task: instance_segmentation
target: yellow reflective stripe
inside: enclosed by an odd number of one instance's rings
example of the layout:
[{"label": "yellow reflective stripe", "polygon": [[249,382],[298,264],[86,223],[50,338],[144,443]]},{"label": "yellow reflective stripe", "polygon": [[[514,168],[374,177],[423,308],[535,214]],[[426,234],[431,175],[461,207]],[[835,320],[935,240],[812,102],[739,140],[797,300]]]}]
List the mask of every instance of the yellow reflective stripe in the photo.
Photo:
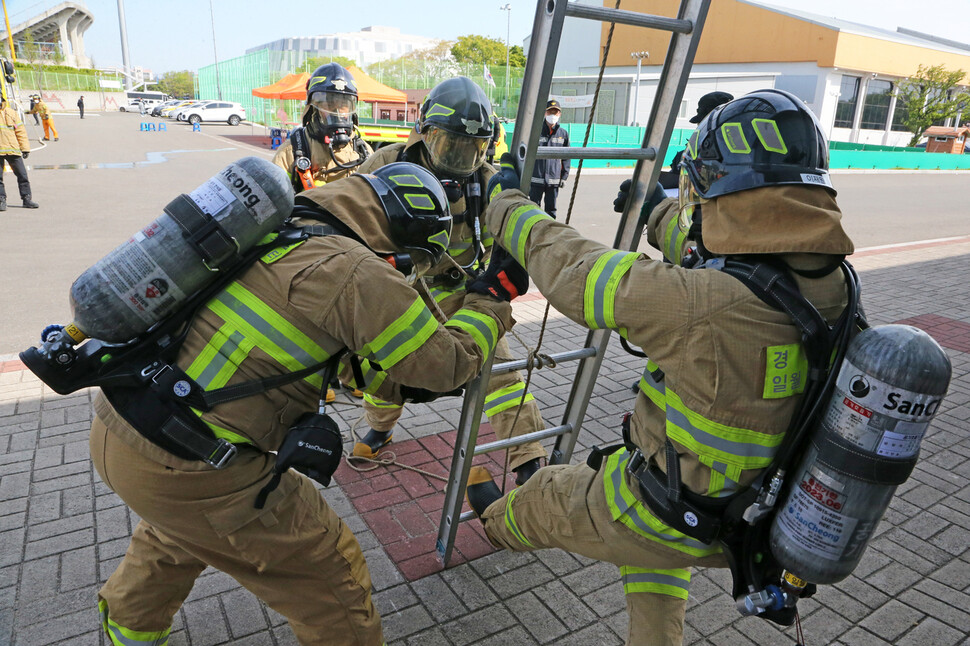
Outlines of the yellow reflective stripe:
[{"label": "yellow reflective stripe", "polygon": [[481,350],[484,358],[493,350],[498,338],[498,330],[496,322],[490,316],[468,309],[463,308],[457,312],[445,323],[445,327],[457,328],[469,334]]},{"label": "yellow reflective stripe", "polygon": [[525,248],[531,228],[541,220],[551,220],[553,219],[534,205],[524,205],[513,210],[506,225],[505,237],[503,247],[525,268]]},{"label": "yellow reflective stripe", "polygon": [[690,572],[686,569],[651,569],[628,566],[621,566],[620,571],[625,594],[642,593],[649,593],[662,594],[686,600],[689,592]]},{"label": "yellow reflective stripe", "polygon": [[681,444],[688,449],[698,454],[744,469],[758,469],[768,467],[785,435],[783,434],[768,434],[714,422],[687,408],[679,396],[668,387],[665,390],[666,412],[666,431],[668,438]]},{"label": "yellow reflective stripe", "polygon": [[420,298],[416,298],[410,307],[375,338],[361,349],[359,354],[375,361],[385,370],[393,366],[428,340],[437,329],[437,322]]},{"label": "yellow reflective stripe", "polygon": [[699,456],[699,461],[710,468],[711,474],[708,491],[706,495],[719,498],[729,496],[736,492],[739,488],[739,482],[742,470],[741,468],[735,465],[729,465],[706,456]]},{"label": "yellow reflective stripe", "polygon": [[[385,372],[375,369],[368,359],[362,359],[360,365],[363,378],[365,383],[361,384],[356,383],[356,379],[351,372],[350,382],[354,387],[363,391],[367,394],[372,394],[376,392],[387,376]],[[349,360],[343,359],[340,364],[344,366],[349,366]]]},{"label": "yellow reflective stripe", "polygon": [[721,549],[715,544],[706,544],[690,537],[667,525],[653,515],[651,511],[638,500],[630,489],[624,476],[629,455],[624,448],[608,457],[604,469],[604,487],[607,503],[613,519],[622,523],[636,533],[648,539],[685,553],[700,557],[718,553]]},{"label": "yellow reflective stripe", "polygon": [[[252,440],[227,429],[207,421],[203,420],[212,431],[216,438],[224,439],[229,442],[235,444],[253,444]],[[193,409],[196,414],[201,416],[202,413]]]},{"label": "yellow reflective stripe", "polygon": [[229,323],[225,323],[212,337],[186,371],[187,375],[194,380],[206,391],[222,387],[227,383],[254,346],[253,342],[246,338]]},{"label": "yellow reflective stripe", "polygon": [[98,604],[102,627],[114,646],[167,646],[171,627],[160,631],[135,631],[122,627],[110,618],[106,601],[102,599]]},{"label": "yellow reflective stripe", "polygon": [[459,287],[455,289],[452,289],[444,287],[433,287],[428,289],[433,300],[437,303],[439,303],[453,294],[460,293],[465,291],[465,287]]},{"label": "yellow reflective stripe", "polygon": [[395,409],[402,408],[400,405],[394,404],[375,397],[368,393],[364,393],[364,400],[371,405],[378,408]]},{"label": "yellow reflective stripe", "polygon": [[[287,320],[238,283],[233,283],[208,304],[209,309],[225,321],[231,324],[265,353],[291,372],[328,360],[330,354]],[[322,378],[318,373],[309,376],[304,379],[316,387],[322,387]]]},{"label": "yellow reflective stripe", "polygon": [[664,251],[664,256],[671,262],[679,266],[683,255],[683,247],[686,240],[686,232],[682,231],[679,225],[679,217],[671,217],[665,230],[663,247]]},{"label": "yellow reflective stripe", "polygon": [[616,328],[615,313],[615,297],[619,282],[640,255],[635,253],[612,250],[601,255],[595,262],[586,279],[584,298],[584,316],[587,326],[591,329],[612,329]]},{"label": "yellow reflective stripe", "polygon": [[519,528],[515,520],[512,505],[518,489],[511,492],[508,496],[506,506],[505,520],[507,528],[520,543],[534,550],[535,548],[524,535]]},{"label": "yellow reflective stripe", "polygon": [[498,390],[487,395],[485,399],[485,413],[487,417],[491,417],[499,413],[514,407],[522,402],[535,401],[532,393],[526,393],[524,401],[521,396],[525,391],[525,382],[519,382]]},{"label": "yellow reflective stripe", "polygon": [[655,381],[652,374],[659,366],[649,361],[641,377],[639,384],[639,388],[648,398],[655,405],[662,410],[666,409],[665,392],[665,385],[661,382]]}]

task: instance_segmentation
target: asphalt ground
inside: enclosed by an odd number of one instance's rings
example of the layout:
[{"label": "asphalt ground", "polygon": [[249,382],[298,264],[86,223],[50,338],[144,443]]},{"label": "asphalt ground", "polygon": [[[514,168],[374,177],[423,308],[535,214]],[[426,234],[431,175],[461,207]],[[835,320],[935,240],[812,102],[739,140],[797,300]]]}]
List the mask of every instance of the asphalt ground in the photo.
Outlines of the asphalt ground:
[{"label": "asphalt ground", "polygon": [[[9,355],[32,341],[41,325],[67,317],[67,289],[74,276],[153,218],[173,196],[192,189],[241,154],[271,154],[245,142],[249,128],[207,127],[199,134],[177,125],[164,132],[138,133],[139,116],[115,114],[81,121],[57,115],[62,139],[29,159],[36,165],[122,163],[150,160],[160,151],[170,151],[164,163],[118,168],[43,169],[32,170],[38,212],[13,208],[0,215],[2,333],[0,352],[0,646],[107,645],[96,618],[96,592],[122,559],[137,518],[92,470],[88,449],[92,390],[58,397]],[[799,603],[807,644],[839,646],[970,646],[970,281],[970,239],[965,199],[966,176],[896,173],[836,175],[847,225],[861,249],[852,258],[863,283],[863,302],[872,324],[904,322],[929,330],[950,355],[954,370],[949,392],[922,444],[921,459],[909,480],[899,487],[859,566],[850,577]],[[625,640],[627,621],[617,567],[555,550],[521,553],[497,552],[411,581],[401,574],[368,517],[381,503],[362,506],[349,490],[333,483],[321,493],[353,531],[365,554],[388,644],[414,646],[616,646]],[[276,646],[296,644],[284,618],[262,604],[230,578],[211,569],[204,572],[174,620],[170,646]],[[692,576],[684,643],[693,646],[769,646],[794,644],[795,632],[755,618],[741,618],[728,594],[731,579],[725,570],[696,569]],[[592,445],[617,443],[619,416],[633,405],[629,386],[642,372],[642,360],[624,354],[614,337],[604,359],[572,461],[583,461]],[[573,221],[589,236],[609,242],[613,234],[612,196],[621,174],[584,177]],[[406,407],[390,447],[431,440],[456,425],[462,401],[456,398]],[[575,364],[534,372],[531,386],[547,423],[558,423],[566,406]],[[517,336],[536,346],[543,321],[545,300],[535,292],[513,303]],[[553,353],[581,346],[585,331],[551,310],[542,350]],[[342,392],[333,408],[350,448],[349,431],[360,415],[355,401]],[[375,489],[402,476],[399,467],[385,466],[365,478]]]}]

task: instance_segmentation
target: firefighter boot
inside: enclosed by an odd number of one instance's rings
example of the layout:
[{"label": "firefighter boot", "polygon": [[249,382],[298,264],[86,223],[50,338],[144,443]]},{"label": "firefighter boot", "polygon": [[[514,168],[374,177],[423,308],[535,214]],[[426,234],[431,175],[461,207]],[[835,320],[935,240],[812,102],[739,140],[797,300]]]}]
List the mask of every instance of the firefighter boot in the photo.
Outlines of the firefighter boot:
[{"label": "firefighter boot", "polygon": [[522,464],[513,470],[516,474],[515,483],[518,487],[524,484],[540,469],[541,465],[540,458],[535,458]]},{"label": "firefighter boot", "polygon": [[353,456],[365,458],[374,459],[382,448],[391,442],[393,431],[387,431],[383,432],[370,429],[366,436],[361,440],[356,442],[353,451]]},{"label": "firefighter boot", "polygon": [[494,502],[502,497],[502,493],[485,467],[479,466],[473,466],[470,471],[466,491],[466,499],[477,517],[481,518],[487,508]]}]

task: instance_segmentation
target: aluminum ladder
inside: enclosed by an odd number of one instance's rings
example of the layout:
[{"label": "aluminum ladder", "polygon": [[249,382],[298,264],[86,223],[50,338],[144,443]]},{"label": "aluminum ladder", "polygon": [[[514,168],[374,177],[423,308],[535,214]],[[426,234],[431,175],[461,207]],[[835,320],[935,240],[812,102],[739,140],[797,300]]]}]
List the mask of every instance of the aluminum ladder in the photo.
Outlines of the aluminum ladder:
[{"label": "aluminum ladder", "polygon": [[[636,159],[632,193],[619,222],[613,248],[635,251],[643,230],[639,215],[646,196],[646,188],[656,184],[700,38],[711,0],[682,0],[676,19],[616,9],[584,5],[564,0],[538,0],[512,144],[510,148],[521,176],[521,189],[528,195],[532,169],[536,159]],[[550,89],[564,21],[566,16],[668,31],[672,36],[642,144],[639,148],[589,148],[537,146]],[[570,460],[611,334],[609,329],[588,332],[584,348],[550,355],[557,363],[578,359],[579,364],[561,424],[525,435],[476,446],[489,375],[521,370],[527,366],[526,359],[494,365],[491,355],[486,361],[479,376],[467,385],[436,544],[437,554],[446,567],[450,560],[459,523],[475,517],[472,512],[461,513],[468,476],[474,456],[550,437],[558,438],[549,463],[560,464]]]}]

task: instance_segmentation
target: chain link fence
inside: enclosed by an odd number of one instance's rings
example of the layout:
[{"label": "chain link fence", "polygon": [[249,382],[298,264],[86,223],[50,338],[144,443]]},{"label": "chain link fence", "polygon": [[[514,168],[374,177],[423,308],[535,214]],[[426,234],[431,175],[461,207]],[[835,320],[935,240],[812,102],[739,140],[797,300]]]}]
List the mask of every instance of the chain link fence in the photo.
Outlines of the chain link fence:
[{"label": "chain link fence", "polygon": [[94,75],[88,74],[76,74],[64,72],[54,72],[44,71],[42,67],[38,69],[16,69],[17,87],[41,91],[79,91],[96,92],[101,90],[99,79],[115,81],[121,83],[122,79],[121,75],[111,74]]}]

